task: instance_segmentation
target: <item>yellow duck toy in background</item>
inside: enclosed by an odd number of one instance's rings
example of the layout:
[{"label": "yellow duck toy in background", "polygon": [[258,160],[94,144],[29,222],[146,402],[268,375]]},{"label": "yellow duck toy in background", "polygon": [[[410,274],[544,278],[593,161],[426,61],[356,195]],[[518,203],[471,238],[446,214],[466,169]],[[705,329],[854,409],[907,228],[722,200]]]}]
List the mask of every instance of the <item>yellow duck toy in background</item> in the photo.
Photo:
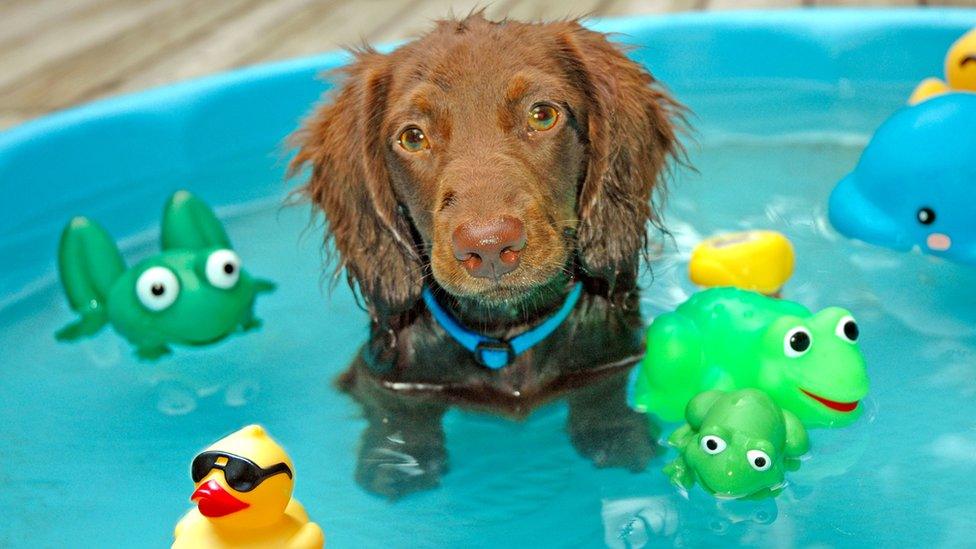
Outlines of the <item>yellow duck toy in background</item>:
[{"label": "yellow duck toy in background", "polygon": [[793,247],[785,236],[775,231],[752,230],[743,232],[727,233],[704,240],[692,252],[689,264],[689,274],[693,283],[704,287],[725,287],[729,286],[775,296],[792,275],[795,261]]},{"label": "yellow duck toy in background", "polygon": [[196,487],[190,500],[198,504],[177,523],[174,533],[173,549],[201,548],[257,548],[278,547],[298,549],[316,549],[324,547],[324,533],[318,525],[310,521],[301,504],[292,497],[294,478],[292,462],[281,446],[271,439],[260,425],[250,425],[216,442],[194,458],[190,472]]},{"label": "yellow duck toy in background", "polygon": [[952,92],[976,92],[976,28],[967,33],[954,43],[948,51],[945,60],[945,70],[946,82],[936,78],[928,78],[919,84],[910,97],[908,103],[914,105],[936,96]]}]

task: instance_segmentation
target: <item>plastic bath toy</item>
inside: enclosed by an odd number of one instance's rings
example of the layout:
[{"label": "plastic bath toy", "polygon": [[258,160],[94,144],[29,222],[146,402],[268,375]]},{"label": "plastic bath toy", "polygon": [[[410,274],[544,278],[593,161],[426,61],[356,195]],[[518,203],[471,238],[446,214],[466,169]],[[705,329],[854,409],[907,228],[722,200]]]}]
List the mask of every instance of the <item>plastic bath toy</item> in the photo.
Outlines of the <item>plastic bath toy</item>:
[{"label": "plastic bath toy", "polygon": [[846,236],[898,250],[907,250],[917,247],[927,253],[965,264],[976,264],[976,223],[973,212],[973,195],[976,189],[976,94],[955,93],[938,97],[898,111],[879,128],[864,152],[856,168],[835,187],[829,199],[829,219],[836,229]]},{"label": "plastic bath toy", "polygon": [[799,419],[789,411],[782,410],[771,398],[761,391],[752,388],[733,392],[710,391],[699,394],[689,402],[685,414],[687,423],[669,436],[669,444],[678,450],[679,456],[663,469],[675,484],[687,490],[697,482],[707,491],[720,498],[737,498],[759,499],[777,495],[785,485],[785,471],[799,469],[799,458],[810,449],[807,434]]},{"label": "plastic bath toy", "polygon": [[665,421],[679,421],[690,400],[699,393],[715,389],[728,391],[749,388],[762,389],[781,407],[795,414],[807,427],[846,426],[859,418],[863,407],[860,402],[869,391],[865,363],[857,344],[858,326],[849,312],[833,306],[814,314],[800,304],[734,288],[717,288],[698,292],[674,311],[657,317],[650,326],[647,337],[647,352],[638,372],[635,400],[637,409],[652,412]]},{"label": "plastic bath toy", "polygon": [[689,264],[690,279],[696,284],[705,287],[717,287],[730,286],[771,295],[777,294],[792,275],[794,266],[794,253],[792,245],[784,235],[775,231],[754,230],[723,234],[704,240],[692,252]]},{"label": "plastic bath toy", "polygon": [[946,83],[937,78],[929,78],[920,83],[913,92],[909,100],[909,104],[914,105],[939,95],[955,91],[968,92],[976,92],[976,28],[964,35],[949,48],[945,58],[945,71]]},{"label": "plastic bath toy", "polygon": [[71,220],[62,233],[58,257],[60,276],[70,307],[82,317],[55,333],[58,340],[73,340],[92,335],[108,324],[134,345],[138,356],[145,359],[155,359],[169,352],[169,344],[198,345],[216,342],[241,327],[248,331],[260,325],[252,311],[257,294],[273,290],[273,283],[251,277],[241,266],[241,259],[232,249],[223,227],[206,204],[186,191],[179,191],[167,202],[162,223],[162,252],[146,259],[127,269],[117,247],[105,230],[95,222],[85,217],[77,217]]},{"label": "plastic bath toy", "polygon": [[320,527],[309,519],[303,507],[292,495],[294,480],[294,466],[285,451],[258,425],[250,425],[216,442],[194,458],[190,472],[196,488],[190,499],[198,505],[181,518],[174,530],[174,549],[205,548],[286,547],[296,549],[320,548],[324,546],[324,534]]}]

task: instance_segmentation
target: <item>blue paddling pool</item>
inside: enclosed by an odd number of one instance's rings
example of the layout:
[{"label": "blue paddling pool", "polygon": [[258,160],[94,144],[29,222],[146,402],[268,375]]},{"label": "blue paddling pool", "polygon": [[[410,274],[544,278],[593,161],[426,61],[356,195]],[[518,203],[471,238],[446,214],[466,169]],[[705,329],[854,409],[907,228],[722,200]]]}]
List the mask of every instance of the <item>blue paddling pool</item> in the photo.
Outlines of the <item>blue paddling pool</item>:
[{"label": "blue paddling pool", "polygon": [[[96,103],[44,118],[0,134],[0,509],[0,547],[161,547],[172,542],[172,527],[190,505],[189,461],[210,442],[249,423],[261,423],[286,447],[296,466],[296,495],[324,530],[330,547],[621,547],[724,544],[791,546],[972,546],[976,502],[976,269],[928,256],[873,247],[841,237],[827,222],[827,200],[833,185],[853,168],[874,129],[904,103],[919,79],[939,73],[947,46],[976,23],[976,10],[822,10],[810,11],[717,13],[599,21],[592,25],[638,47],[631,52],[692,109],[691,170],[677,170],[665,221],[673,235],[645,275],[643,313],[648,320],[684,301],[695,289],[686,277],[690,248],[718,231],[759,228],[783,231],[795,245],[798,266],[783,295],[814,309],[840,304],[857,314],[872,386],[863,418],[850,429],[816,431],[812,453],[779,498],[756,502],[714,500],[695,491],[683,498],[659,470],[674,454],[658,457],[644,473],[597,469],[574,452],[564,432],[565,404],[550,404],[520,423],[454,409],[444,420],[452,466],[439,488],[392,503],[363,492],[353,481],[356,449],[365,422],[356,404],[331,385],[367,336],[367,317],[345,285],[324,285],[320,234],[306,205],[282,206],[293,184],[283,177],[289,154],[282,142],[328,87],[317,75],[346,61],[341,53],[262,66]],[[262,331],[202,349],[182,349],[155,363],[138,362],[127,343],[110,330],[77,344],[58,344],[52,333],[72,319],[55,274],[56,241],[66,219],[81,213],[103,222],[129,261],[155,253],[160,207],[173,190],[188,188],[215,207],[248,270],[277,281],[279,289],[256,304]]]}]

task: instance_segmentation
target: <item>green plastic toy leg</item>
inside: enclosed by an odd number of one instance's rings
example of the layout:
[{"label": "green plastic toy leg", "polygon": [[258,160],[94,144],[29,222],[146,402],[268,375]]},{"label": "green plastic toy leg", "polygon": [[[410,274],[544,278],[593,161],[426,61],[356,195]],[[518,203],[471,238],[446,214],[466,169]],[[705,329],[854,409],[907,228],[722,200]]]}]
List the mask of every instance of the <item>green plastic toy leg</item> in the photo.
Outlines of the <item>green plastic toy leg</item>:
[{"label": "green plastic toy leg", "polygon": [[61,329],[55,335],[60,340],[71,340],[93,334],[106,324],[107,316],[105,305],[112,286],[126,269],[119,250],[104,228],[88,218],[76,217],[71,220],[63,230],[59,245],[58,258],[59,275],[70,307],[82,316],[80,320]]},{"label": "green plastic toy leg", "polygon": [[86,314],[76,321],[67,325],[56,332],[54,337],[59,341],[72,341],[93,335],[99,331],[107,322],[107,316],[99,311],[90,314]]},{"label": "green plastic toy leg", "polygon": [[162,357],[171,353],[171,351],[166,345],[151,345],[149,346],[141,346],[136,349],[136,354],[139,359],[146,361],[155,361]]},{"label": "green plastic toy leg", "polygon": [[693,473],[687,465],[682,457],[678,457],[663,468],[664,474],[668,476],[674,484],[686,490],[690,490],[694,485],[695,482]]},{"label": "green plastic toy leg", "polygon": [[161,233],[162,250],[181,249],[231,248],[230,241],[222,225],[208,205],[188,191],[180,190],[171,197],[164,208]]},{"label": "green plastic toy leg", "polygon": [[274,282],[264,279],[254,279],[255,291],[257,294],[274,292],[277,286]]},{"label": "green plastic toy leg", "polygon": [[649,411],[666,421],[677,421],[683,418],[685,405],[697,394],[702,370],[701,333],[692,321],[680,314],[670,313],[656,318],[647,332],[648,349],[638,377],[635,404],[640,409]]}]

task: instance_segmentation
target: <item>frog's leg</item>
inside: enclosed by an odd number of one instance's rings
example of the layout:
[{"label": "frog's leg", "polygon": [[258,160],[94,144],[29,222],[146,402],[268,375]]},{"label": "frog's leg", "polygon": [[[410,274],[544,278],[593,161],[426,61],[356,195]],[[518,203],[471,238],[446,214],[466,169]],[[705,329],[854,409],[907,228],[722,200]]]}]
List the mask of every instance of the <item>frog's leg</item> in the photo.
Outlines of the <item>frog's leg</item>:
[{"label": "frog's leg", "polygon": [[263,279],[254,279],[255,289],[255,294],[268,293],[273,292],[277,287],[276,283],[269,280]]},{"label": "frog's leg", "polygon": [[705,417],[716,401],[723,396],[724,392],[717,390],[711,390],[696,395],[688,404],[685,411],[685,417],[690,428],[696,431],[701,427]]},{"label": "frog's leg", "polygon": [[180,190],[171,197],[164,208],[161,233],[162,250],[179,249],[231,248],[230,241],[224,228],[208,205],[188,191]]},{"label": "frog's leg", "polygon": [[668,445],[675,448],[683,448],[687,443],[689,439],[696,434],[688,424],[684,424],[673,432],[668,438]]},{"label": "frog's leg", "polygon": [[688,401],[700,390],[703,363],[702,334],[692,320],[679,313],[667,313],[655,319],[647,333],[647,351],[638,374],[635,402],[638,408],[650,411],[666,421],[677,421],[681,419]]},{"label": "frog's leg", "polygon": [[148,361],[154,361],[172,352],[170,348],[164,344],[147,344],[137,346],[136,353],[137,357],[141,360]]},{"label": "frog's leg", "polygon": [[695,481],[694,476],[690,468],[685,461],[683,456],[679,456],[673,461],[666,465],[663,470],[664,474],[668,476],[675,485],[687,490],[691,489],[694,485]]},{"label": "frog's leg", "polygon": [[766,487],[742,499],[747,500],[760,500],[775,497],[781,493],[783,489],[783,486],[778,486],[773,488]]},{"label": "frog's leg", "polygon": [[112,286],[125,270],[125,266],[117,247],[105,230],[95,222],[85,217],[76,217],[69,222],[62,232],[58,254],[58,266],[60,278],[71,309],[79,314],[81,318],[56,332],[56,338],[60,340],[72,340],[94,334],[108,322],[107,305],[106,301]]},{"label": "frog's leg", "polygon": [[787,410],[783,410],[784,421],[786,429],[785,446],[785,455],[789,458],[797,458],[803,455],[809,451],[809,440],[807,432],[801,421],[791,412]]}]

